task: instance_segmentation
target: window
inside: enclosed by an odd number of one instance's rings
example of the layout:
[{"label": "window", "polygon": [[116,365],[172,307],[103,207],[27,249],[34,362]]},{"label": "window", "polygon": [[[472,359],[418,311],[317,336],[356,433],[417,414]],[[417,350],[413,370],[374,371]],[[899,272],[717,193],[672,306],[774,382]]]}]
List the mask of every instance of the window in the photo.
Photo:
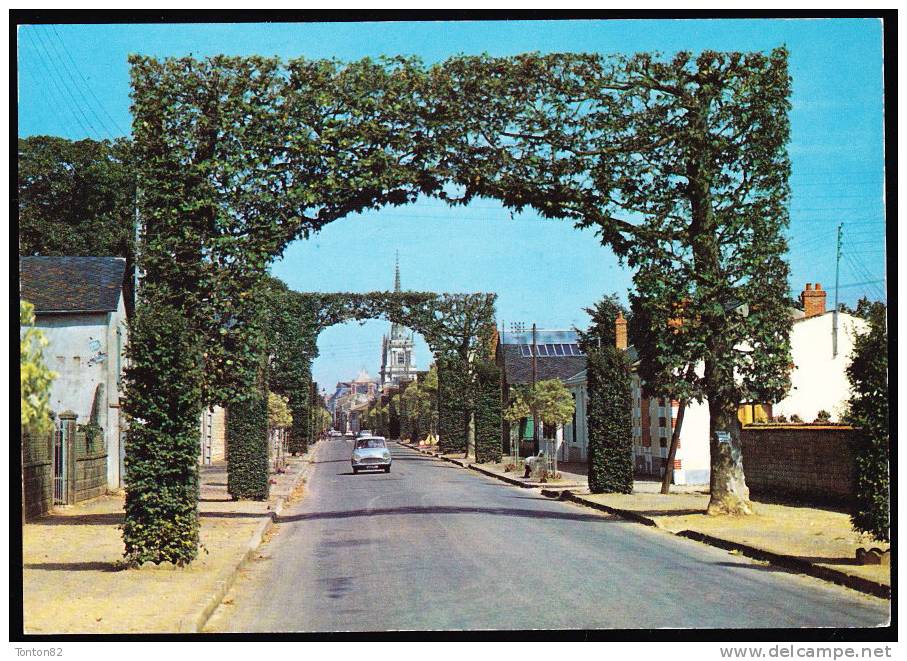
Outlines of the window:
[{"label": "window", "polygon": [[563,344],[555,344],[557,345],[553,345],[553,347],[557,356],[565,356],[566,354]]},{"label": "window", "polygon": [[402,353],[398,353],[397,356],[397,364],[402,366],[405,362],[405,355]]},{"label": "window", "polygon": [[664,417],[659,417],[659,427],[663,427],[662,428],[666,427],[666,418]]},{"label": "window", "polygon": [[386,448],[385,440],[376,438],[363,438],[356,441],[356,449],[381,449]]},{"label": "window", "polygon": [[531,357],[532,352],[531,351],[531,346],[527,344],[523,344],[525,345],[520,345],[520,348],[522,357]]},{"label": "window", "polygon": [[580,348],[578,344],[570,344],[569,347],[573,356],[582,356],[584,355]]},{"label": "window", "polygon": [[545,345],[537,345],[537,355],[540,357],[548,357],[548,353],[547,346]]},{"label": "window", "polygon": [[660,447],[665,448],[667,447],[667,440],[665,437],[661,437],[659,441],[660,445]]}]

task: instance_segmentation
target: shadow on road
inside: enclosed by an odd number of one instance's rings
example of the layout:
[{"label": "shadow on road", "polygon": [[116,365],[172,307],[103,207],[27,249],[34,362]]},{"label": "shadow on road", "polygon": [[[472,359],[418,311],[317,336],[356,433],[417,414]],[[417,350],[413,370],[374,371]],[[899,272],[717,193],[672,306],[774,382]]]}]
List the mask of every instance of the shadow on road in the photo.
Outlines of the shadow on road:
[{"label": "shadow on road", "polygon": [[356,518],[361,517],[412,515],[432,515],[483,514],[487,515],[591,522],[621,521],[615,517],[597,515],[527,509],[491,507],[441,506],[406,506],[393,508],[378,508],[374,509],[309,513],[278,517],[277,521],[282,523],[315,520]]},{"label": "shadow on road", "polygon": [[105,513],[74,515],[51,515],[35,519],[29,523],[41,526],[70,525],[114,525],[122,523],[125,515],[121,512],[114,513]]}]

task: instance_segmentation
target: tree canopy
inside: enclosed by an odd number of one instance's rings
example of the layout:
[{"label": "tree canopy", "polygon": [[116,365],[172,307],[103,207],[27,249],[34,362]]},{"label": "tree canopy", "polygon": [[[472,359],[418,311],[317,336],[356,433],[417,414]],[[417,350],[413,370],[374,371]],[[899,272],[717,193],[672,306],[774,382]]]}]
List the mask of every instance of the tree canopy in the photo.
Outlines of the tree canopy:
[{"label": "tree canopy", "polygon": [[[18,140],[18,175],[17,182],[20,255],[120,256],[127,258],[127,272],[131,273],[134,262],[135,211],[136,178],[132,165],[131,143],[123,138],[115,141],[71,140],[49,136],[34,136]],[[127,311],[132,314],[132,283],[129,277],[125,283]]]}]

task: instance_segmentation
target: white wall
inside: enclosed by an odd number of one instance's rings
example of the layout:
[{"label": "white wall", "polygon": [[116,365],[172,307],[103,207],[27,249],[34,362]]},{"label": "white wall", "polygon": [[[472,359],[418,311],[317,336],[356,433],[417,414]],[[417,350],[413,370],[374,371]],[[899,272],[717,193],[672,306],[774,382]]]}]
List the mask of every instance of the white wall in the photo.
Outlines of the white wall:
[{"label": "white wall", "polygon": [[676,458],[681,460],[681,470],[675,472],[675,484],[708,484],[710,477],[710,458],[709,435],[710,416],[707,403],[701,403],[691,402],[686,409],[679,439],[680,446],[677,452]]},{"label": "white wall", "polygon": [[[121,332],[120,351],[125,348],[127,337],[125,309],[121,295],[117,311],[109,313],[77,314],[36,314],[36,325],[47,337],[49,344],[44,350],[45,362],[58,376],[52,381],[49,406],[57,414],[70,410],[77,413],[79,425],[89,422],[92,404],[98,384],[104,384],[104,398],[100,403],[98,424],[103,428],[108,457],[107,473],[108,488],[115,490],[122,486],[122,449],[120,441],[120,422],[117,347],[117,327]],[[123,367],[122,354],[118,366]]]},{"label": "white wall", "polygon": [[855,335],[867,332],[869,327],[866,321],[845,313],[839,313],[838,343],[838,355],[833,357],[832,346],[833,313],[829,312],[822,315],[796,321],[792,327],[791,338],[792,354],[795,367],[791,374],[791,391],[787,397],[773,406],[773,415],[798,416],[805,422],[812,422],[820,409],[831,413],[831,421],[839,421],[850,395],[850,389],[846,374],[846,367],[850,364]]},{"label": "white wall", "polygon": [[582,461],[588,461],[588,438],[586,412],[586,406],[588,397],[585,384],[567,384],[568,389],[575,398],[576,408],[576,443],[573,442],[574,431],[572,422],[567,423],[563,428],[564,448],[564,459],[569,460],[572,448],[579,449],[579,456]]}]

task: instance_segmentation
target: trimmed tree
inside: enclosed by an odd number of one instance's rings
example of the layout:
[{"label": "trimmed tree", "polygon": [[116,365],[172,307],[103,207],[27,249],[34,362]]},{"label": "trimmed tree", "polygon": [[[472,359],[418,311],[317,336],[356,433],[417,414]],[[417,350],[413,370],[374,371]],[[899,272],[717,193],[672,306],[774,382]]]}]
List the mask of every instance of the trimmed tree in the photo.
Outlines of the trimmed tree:
[{"label": "trimmed tree", "polygon": [[[532,415],[533,410],[543,424],[554,426],[563,425],[572,419],[575,409],[575,403],[571,394],[559,379],[549,379],[540,381],[533,385],[515,386],[512,390],[513,394],[510,405],[504,413],[504,417],[510,422],[517,422]],[[556,452],[554,458],[556,474]]]},{"label": "trimmed tree", "polygon": [[587,352],[587,385],[589,398],[587,403],[588,455],[588,476],[589,488],[592,493],[632,493],[633,480],[630,374],[625,354],[612,346],[603,346],[601,350],[597,349]]},{"label": "trimmed tree", "polygon": [[[744,477],[736,408],[741,400],[778,401],[789,387],[790,350],[785,229],[788,223],[790,161],[787,152],[791,84],[784,47],[765,53],[681,52],[668,59],[644,52],[630,57],[575,54],[458,57],[446,62],[438,73],[438,95],[447,101],[436,120],[444,125],[448,143],[442,165],[461,186],[447,197],[457,204],[479,197],[497,198],[514,211],[530,205],[546,217],[566,219],[597,230],[602,241],[638,272],[634,279],[642,307],[662,331],[659,354],[640,354],[641,361],[672,363],[675,381],[685,381],[693,399],[708,402],[710,417],[711,487],[710,514],[752,512]],[[681,314],[682,331],[670,334],[667,323]],[[748,318],[731,313],[738,303],[748,303]],[[703,365],[700,375],[681,371],[685,364]],[[495,80],[494,94],[488,94],[489,80]]]},{"label": "trimmed tree", "polygon": [[438,409],[439,449],[441,453],[466,453],[468,445],[469,409],[464,391],[468,388],[468,364],[455,355],[438,357]]},{"label": "trimmed tree", "polygon": [[501,379],[500,370],[492,360],[482,362],[476,366],[477,380],[477,391],[475,409],[475,454],[477,463],[496,462],[500,460],[502,452],[500,443],[502,424]]},{"label": "trimmed tree", "polygon": [[196,557],[198,550],[198,518],[199,476],[198,471],[199,431],[198,412],[202,410],[201,388],[195,372],[201,360],[199,346],[194,340],[188,321],[181,309],[171,305],[161,305],[138,307],[127,350],[129,360],[125,372],[125,389],[124,410],[128,418],[125,460],[126,477],[125,520],[122,529],[127,563],[136,566],[146,562],[186,564]]},{"label": "trimmed tree", "polygon": [[236,500],[267,500],[269,493],[269,460],[268,434],[269,412],[268,391],[264,376],[266,370],[262,369],[260,374],[259,381],[245,396],[232,404],[228,409],[227,422],[227,441],[228,493]]},{"label": "trimmed tree", "polygon": [[847,370],[851,391],[847,421],[857,428],[856,481],[856,500],[852,518],[854,529],[862,533],[869,533],[876,539],[886,542],[890,541],[889,415],[887,314],[884,306],[878,305],[869,310],[870,331],[855,338],[852,360]]}]

